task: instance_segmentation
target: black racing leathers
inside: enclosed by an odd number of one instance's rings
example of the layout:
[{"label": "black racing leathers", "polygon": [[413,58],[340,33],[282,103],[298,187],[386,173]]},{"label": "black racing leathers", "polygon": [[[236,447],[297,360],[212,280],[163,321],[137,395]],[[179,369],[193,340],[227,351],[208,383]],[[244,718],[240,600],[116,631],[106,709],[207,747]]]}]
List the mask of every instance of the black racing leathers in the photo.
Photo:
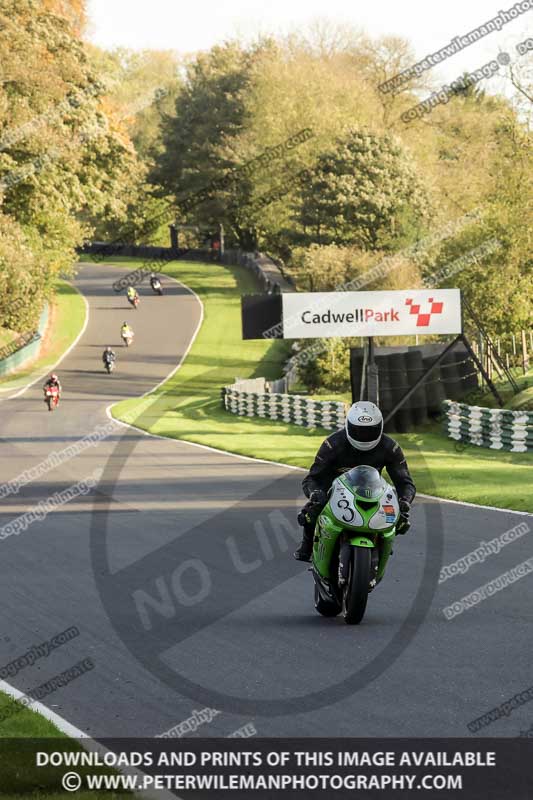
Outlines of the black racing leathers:
[{"label": "black racing leathers", "polygon": [[399,499],[404,499],[411,503],[415,497],[416,489],[410,474],[403,451],[395,440],[384,434],[376,447],[372,450],[362,451],[355,449],[349,442],[345,430],[341,429],[325,439],[318,451],[315,460],[303,482],[303,491],[308,498],[315,489],[328,491],[334,479],[351,468],[362,465],[368,465],[377,469],[381,473],[384,467],[397,491]]}]

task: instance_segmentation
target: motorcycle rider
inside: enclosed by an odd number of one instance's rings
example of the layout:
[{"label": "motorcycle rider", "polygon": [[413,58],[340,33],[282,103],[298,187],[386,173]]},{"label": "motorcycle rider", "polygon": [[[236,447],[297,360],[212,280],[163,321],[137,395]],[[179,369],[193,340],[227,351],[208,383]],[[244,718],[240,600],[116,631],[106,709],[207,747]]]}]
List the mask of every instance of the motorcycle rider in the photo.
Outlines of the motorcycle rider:
[{"label": "motorcycle rider", "polygon": [[129,286],[127,289],[127,297],[130,302],[133,303],[138,296],[138,294],[136,290],[133,286]]},{"label": "motorcycle rider", "polygon": [[298,523],[303,526],[302,543],[293,555],[296,560],[311,561],[315,523],[328,500],[327,493],[334,479],[351,468],[362,465],[372,466],[380,472],[385,468],[398,493],[400,512],[396,533],[405,534],[409,528],[409,511],[416,492],[404,455],[399,445],[393,438],[383,434],[383,417],[379,408],[371,401],[358,401],[352,405],[346,417],[345,426],[325,439],[318,451],[308,474],[303,481],[303,490],[309,501],[298,514]]},{"label": "motorcycle rider", "polygon": [[121,328],[121,336],[123,339],[128,338],[133,338],[134,333],[133,330],[125,320]]},{"label": "motorcycle rider", "polygon": [[152,289],[154,289],[159,288],[160,284],[160,280],[154,272],[152,272],[150,278],[150,282]]},{"label": "motorcycle rider", "polygon": [[52,389],[57,388],[58,392],[58,400],[60,399],[62,390],[61,384],[58,377],[56,373],[52,373],[46,381],[43,386],[43,390],[46,394],[46,389]]},{"label": "motorcycle rider", "polygon": [[116,360],[116,353],[112,350],[111,346],[107,346],[103,352],[102,357],[103,363],[106,365]]}]

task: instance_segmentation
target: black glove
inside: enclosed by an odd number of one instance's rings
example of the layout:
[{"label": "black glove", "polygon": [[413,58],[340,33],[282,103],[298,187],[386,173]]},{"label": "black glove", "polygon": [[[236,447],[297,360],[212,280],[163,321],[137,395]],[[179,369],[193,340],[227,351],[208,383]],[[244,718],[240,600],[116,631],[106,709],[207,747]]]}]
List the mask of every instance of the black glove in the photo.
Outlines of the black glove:
[{"label": "black glove", "polygon": [[297,520],[298,524],[299,525],[303,527],[309,520],[307,518],[307,505],[302,509],[301,509],[297,516]]},{"label": "black glove", "polygon": [[311,492],[309,499],[310,503],[314,505],[324,505],[327,501],[327,494],[324,490],[320,489],[316,489]]},{"label": "black glove", "polygon": [[410,527],[409,517],[410,511],[410,504],[406,499],[401,499],[399,502],[400,515],[398,521],[396,525],[396,534],[403,535],[407,533]]},{"label": "black glove", "polygon": [[320,489],[316,489],[311,492],[308,502],[299,513],[297,517],[297,521],[300,527],[313,522],[313,517],[319,516],[316,513],[317,507],[323,507],[327,501],[327,493]]}]

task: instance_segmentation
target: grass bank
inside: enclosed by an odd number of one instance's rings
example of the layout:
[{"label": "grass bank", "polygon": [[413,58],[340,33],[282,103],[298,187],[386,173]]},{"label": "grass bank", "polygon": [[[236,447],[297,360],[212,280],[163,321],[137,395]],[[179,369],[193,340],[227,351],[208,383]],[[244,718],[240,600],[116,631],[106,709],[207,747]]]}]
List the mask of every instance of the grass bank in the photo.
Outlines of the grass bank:
[{"label": "grass bank", "polygon": [[[152,433],[207,445],[240,454],[277,461],[307,468],[327,432],[268,420],[233,416],[221,408],[220,389],[237,377],[278,377],[289,345],[282,341],[241,341],[240,295],[257,290],[253,277],[243,268],[180,261],[170,263],[164,272],[183,282],[198,294],[204,306],[204,323],[182,368],[156,392],[141,400],[133,398],[116,404],[111,411],[115,418],[135,421],[137,426]],[[533,462],[533,454],[501,453],[472,446],[460,450],[440,432],[430,431],[416,434],[398,434],[398,439],[405,451],[419,491],[447,498],[520,510],[533,510],[526,497],[527,478]],[[127,263],[138,263],[136,259],[120,259]]]},{"label": "grass bank", "polygon": [[50,305],[50,320],[38,358],[19,370],[0,379],[0,393],[7,393],[21,388],[40,373],[44,374],[51,369],[76,338],[84,325],[86,313],[86,307],[82,296],[72,284],[62,280],[57,280],[55,287],[55,293]]},{"label": "grass bank", "polygon": [[48,738],[52,737],[59,738],[67,738],[49,720],[20,703],[7,694],[0,692],[0,738]]},{"label": "grass bank", "polygon": [[[35,739],[40,741],[37,749],[47,751],[65,751],[82,750],[81,745],[75,740],[70,739],[48,720],[40,714],[23,705],[0,691],[0,739],[4,741],[0,749],[0,773],[1,777],[0,796],[3,800],[19,800],[23,797],[33,800],[66,800],[73,797],[72,792],[63,791],[61,780],[63,773],[69,771],[64,768],[37,767],[35,763]],[[81,800],[120,800],[127,798],[133,800],[132,793],[122,793],[91,791],[79,791],[75,796]],[[76,770],[82,775],[103,772],[96,768]],[[116,774],[110,769],[107,773]]]}]

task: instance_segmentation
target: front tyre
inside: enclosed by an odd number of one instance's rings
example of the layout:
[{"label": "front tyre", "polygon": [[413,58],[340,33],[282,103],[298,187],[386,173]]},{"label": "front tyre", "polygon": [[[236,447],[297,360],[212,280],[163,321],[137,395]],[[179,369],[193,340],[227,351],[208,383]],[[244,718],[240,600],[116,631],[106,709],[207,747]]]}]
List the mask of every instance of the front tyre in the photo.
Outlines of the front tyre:
[{"label": "front tyre", "polygon": [[341,611],[341,606],[336,603],[326,601],[320,594],[318,588],[315,583],[314,590],[314,605],[317,612],[326,617],[336,617]]},{"label": "front tyre", "polygon": [[347,624],[359,624],[364,616],[367,603],[371,569],[371,549],[363,547],[352,547],[347,581],[343,589],[343,601],[342,608],[344,619]]}]

